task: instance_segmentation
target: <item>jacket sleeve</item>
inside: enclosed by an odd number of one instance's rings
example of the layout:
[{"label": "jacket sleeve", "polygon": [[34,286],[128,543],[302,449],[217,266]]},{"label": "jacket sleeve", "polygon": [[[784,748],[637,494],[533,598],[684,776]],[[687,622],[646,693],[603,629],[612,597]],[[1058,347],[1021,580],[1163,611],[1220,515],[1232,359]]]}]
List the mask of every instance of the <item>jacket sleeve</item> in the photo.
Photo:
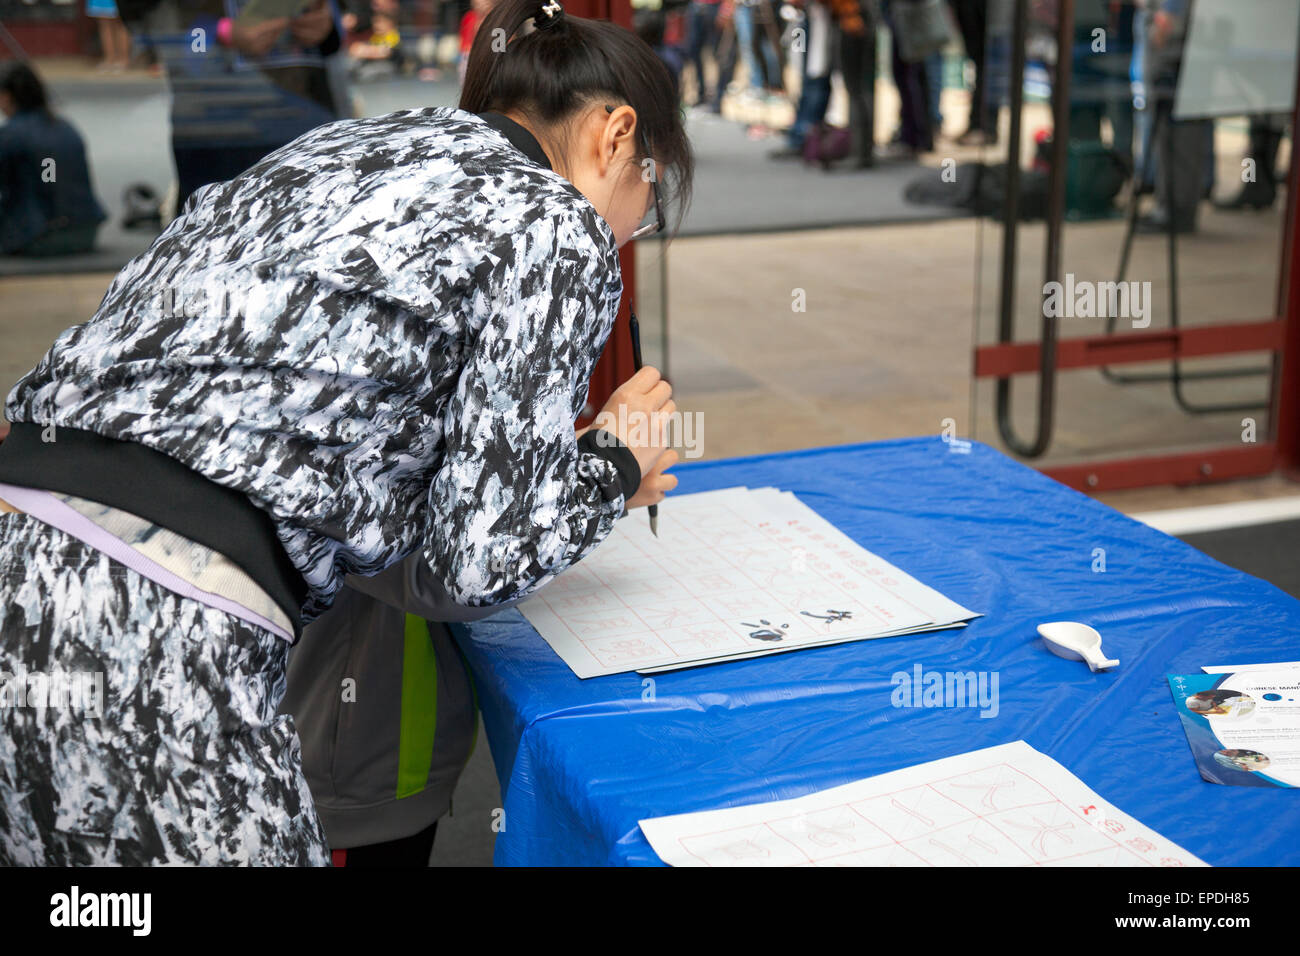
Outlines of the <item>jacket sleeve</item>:
[{"label": "jacket sleeve", "polygon": [[348,575],[346,582],[348,587],[401,611],[437,622],[470,622],[482,619],[512,605],[513,601],[491,606],[469,607],[458,605],[447,592],[440,575],[434,573],[421,554],[417,553],[373,576]]},{"label": "jacket sleeve", "polygon": [[495,605],[522,598],[593,550],[612,530],[631,489],[610,456],[580,451],[572,423],[586,394],[588,378],[612,326],[622,288],[615,253],[596,250],[605,238],[577,216],[537,216],[488,259],[481,285],[491,291],[470,301],[478,331],[444,417],[444,459],[430,486],[423,554],[453,602],[468,607]]}]

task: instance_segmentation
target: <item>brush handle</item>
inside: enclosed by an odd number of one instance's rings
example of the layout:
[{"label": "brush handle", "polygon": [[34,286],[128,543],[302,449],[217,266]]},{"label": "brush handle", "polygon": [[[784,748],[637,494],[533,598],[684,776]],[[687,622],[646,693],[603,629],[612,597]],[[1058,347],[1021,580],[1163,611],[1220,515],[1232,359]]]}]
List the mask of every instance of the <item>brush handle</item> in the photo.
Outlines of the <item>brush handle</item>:
[{"label": "brush handle", "polygon": [[[639,323],[634,312],[629,307],[629,327],[633,352],[634,370],[638,371],[643,367]],[[649,505],[648,514],[653,530],[658,514],[658,505]]]}]

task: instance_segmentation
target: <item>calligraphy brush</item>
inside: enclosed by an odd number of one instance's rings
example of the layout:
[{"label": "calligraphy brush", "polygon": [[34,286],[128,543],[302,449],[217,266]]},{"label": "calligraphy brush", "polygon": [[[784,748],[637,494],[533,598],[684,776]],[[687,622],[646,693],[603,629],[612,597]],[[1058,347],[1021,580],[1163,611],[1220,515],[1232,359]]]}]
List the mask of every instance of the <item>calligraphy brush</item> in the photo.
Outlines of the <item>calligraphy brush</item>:
[{"label": "calligraphy brush", "polygon": [[[639,371],[642,367],[642,358],[639,323],[634,311],[629,306],[629,326],[633,352],[634,370]],[[658,506],[653,504],[648,507],[650,529],[653,535],[657,538],[658,514]]]}]

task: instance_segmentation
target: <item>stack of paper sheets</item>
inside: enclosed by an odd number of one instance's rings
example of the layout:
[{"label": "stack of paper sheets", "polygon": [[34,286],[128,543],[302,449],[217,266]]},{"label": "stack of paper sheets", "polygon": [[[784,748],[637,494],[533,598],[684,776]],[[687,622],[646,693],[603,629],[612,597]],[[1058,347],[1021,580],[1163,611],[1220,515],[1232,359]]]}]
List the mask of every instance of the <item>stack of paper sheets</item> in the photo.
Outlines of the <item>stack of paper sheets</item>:
[{"label": "stack of paper sheets", "polygon": [[1064,767],[1021,740],[934,761],[791,799],[642,820],[639,826],[662,861],[674,866],[1089,866],[1205,866],[1200,859],[1104,800]]},{"label": "stack of paper sheets", "polygon": [[645,513],[639,509],[623,519],[597,551],[518,606],[520,611],[580,678],[632,671],[650,673],[818,646],[962,626],[979,614],[960,606],[859,545],[786,491],[738,487],[670,498],[660,510],[659,538],[652,536]]}]

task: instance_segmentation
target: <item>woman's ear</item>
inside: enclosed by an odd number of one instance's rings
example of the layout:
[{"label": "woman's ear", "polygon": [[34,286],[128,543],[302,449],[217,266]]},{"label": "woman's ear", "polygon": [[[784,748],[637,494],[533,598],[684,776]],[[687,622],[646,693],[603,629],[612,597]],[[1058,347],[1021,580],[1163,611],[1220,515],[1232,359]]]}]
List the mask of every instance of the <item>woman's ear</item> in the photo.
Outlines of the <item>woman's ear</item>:
[{"label": "woman's ear", "polygon": [[635,155],[635,142],[637,117],[635,111],[629,105],[621,105],[610,111],[603,110],[596,115],[605,115],[600,144],[600,170],[602,175],[607,174],[609,166],[621,152],[629,156]]}]

